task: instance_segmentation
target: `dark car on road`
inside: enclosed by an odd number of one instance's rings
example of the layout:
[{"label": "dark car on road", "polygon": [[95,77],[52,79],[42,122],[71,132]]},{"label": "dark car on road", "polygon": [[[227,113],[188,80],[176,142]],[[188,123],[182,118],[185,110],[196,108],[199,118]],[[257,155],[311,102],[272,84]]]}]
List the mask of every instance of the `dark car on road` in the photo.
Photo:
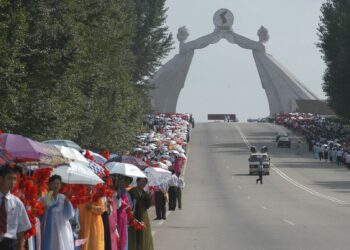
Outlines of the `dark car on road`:
[{"label": "dark car on road", "polygon": [[277,147],[286,147],[290,148],[291,146],[291,141],[289,137],[287,136],[289,135],[278,135],[276,140],[277,142]]}]

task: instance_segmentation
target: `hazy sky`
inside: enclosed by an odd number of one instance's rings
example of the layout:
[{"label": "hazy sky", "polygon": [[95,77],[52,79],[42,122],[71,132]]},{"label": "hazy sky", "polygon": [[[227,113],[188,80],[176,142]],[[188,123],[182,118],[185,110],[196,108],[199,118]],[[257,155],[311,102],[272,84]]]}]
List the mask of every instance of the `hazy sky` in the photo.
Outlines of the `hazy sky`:
[{"label": "hazy sky", "polygon": [[[213,21],[213,15],[219,8],[226,8],[233,12],[234,18],[233,31],[254,40],[258,40],[257,31],[262,24],[269,30],[270,40],[265,44],[267,51],[307,87],[315,93],[321,99],[325,98],[321,85],[325,65],[321,58],[321,54],[315,44],[318,40],[317,33],[321,4],[326,0],[167,0],[168,14],[167,24],[175,39],[174,49],[163,62],[165,63],[178,53],[178,43],[176,36],[178,28],[185,25],[190,31],[189,41],[212,32],[214,28]],[[244,121],[248,118],[264,117],[269,115],[268,102],[265,92],[262,87],[251,51],[242,49],[236,45],[230,44],[224,40],[219,41],[221,42],[196,51],[187,78],[185,85],[180,95],[177,106],[177,112],[191,112],[197,120],[206,121],[208,113],[235,113],[240,121]]]}]

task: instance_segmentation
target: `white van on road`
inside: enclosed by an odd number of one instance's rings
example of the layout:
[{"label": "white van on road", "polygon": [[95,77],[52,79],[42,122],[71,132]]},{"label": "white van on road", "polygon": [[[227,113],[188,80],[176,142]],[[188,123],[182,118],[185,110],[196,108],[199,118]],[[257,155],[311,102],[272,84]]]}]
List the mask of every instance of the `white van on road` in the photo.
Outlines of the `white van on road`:
[{"label": "white van on road", "polygon": [[263,164],[263,174],[268,175],[269,175],[270,171],[270,159],[267,153],[251,153],[249,159],[248,158],[249,166],[249,175],[258,174],[258,167],[260,163],[261,160]]}]

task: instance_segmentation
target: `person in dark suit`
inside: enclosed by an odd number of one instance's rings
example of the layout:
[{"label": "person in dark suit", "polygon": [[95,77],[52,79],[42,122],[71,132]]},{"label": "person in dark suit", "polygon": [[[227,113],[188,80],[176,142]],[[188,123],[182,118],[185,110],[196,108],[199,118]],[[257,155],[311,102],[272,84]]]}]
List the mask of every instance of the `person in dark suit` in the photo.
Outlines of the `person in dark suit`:
[{"label": "person in dark suit", "polygon": [[169,187],[168,191],[169,197],[169,204],[168,202],[169,207],[169,211],[175,211],[176,207],[176,195],[178,183],[178,178],[175,173],[175,170],[171,169],[172,175],[169,181],[168,182]]},{"label": "person in dark suit", "polygon": [[259,177],[256,181],[256,184],[260,181],[261,184],[263,184],[263,165],[262,161],[260,161],[258,167],[258,173]]},{"label": "person in dark suit", "polygon": [[166,220],[166,203],[167,199],[168,185],[167,183],[162,183],[164,184],[159,185],[156,187],[155,196],[155,200],[156,216],[156,220],[160,220],[162,219]]}]

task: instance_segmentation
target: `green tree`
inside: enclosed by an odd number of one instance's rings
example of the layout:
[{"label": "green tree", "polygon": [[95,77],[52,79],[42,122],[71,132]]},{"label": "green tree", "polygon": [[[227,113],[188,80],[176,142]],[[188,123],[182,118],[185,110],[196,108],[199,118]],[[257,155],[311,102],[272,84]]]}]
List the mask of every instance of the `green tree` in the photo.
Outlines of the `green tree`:
[{"label": "green tree", "polygon": [[19,124],[19,118],[23,116],[24,101],[27,96],[27,89],[24,79],[26,75],[25,66],[21,61],[21,51],[24,46],[25,42],[27,26],[26,23],[26,14],[22,5],[18,2],[12,2],[5,0],[0,0],[0,98],[1,102],[0,109],[0,129],[1,129],[7,132],[13,132],[17,131]]},{"label": "green tree", "polygon": [[350,73],[349,69],[350,61],[350,2],[347,0],[328,0],[321,7],[322,16],[320,18],[320,23],[318,29],[318,34],[320,41],[318,45],[322,54],[327,67],[323,77],[323,88],[328,98],[328,102],[338,115],[348,119],[350,118],[350,99],[348,95],[350,92]]},{"label": "green tree", "polygon": [[0,106],[0,125],[5,130],[22,134],[37,140],[56,139],[72,139],[84,147],[96,150],[109,149],[113,151],[127,151],[134,142],[136,132],[140,132],[143,115],[150,111],[150,101],[148,97],[146,80],[160,64],[160,59],[169,51],[171,44],[171,36],[164,25],[165,17],[164,1],[115,0],[111,1],[91,0],[79,0],[11,1],[0,0],[0,41],[1,51],[0,66],[1,76],[0,95],[6,103]]},{"label": "green tree", "polygon": [[20,132],[25,135],[33,138],[39,140],[54,138],[70,137],[77,127],[75,119],[75,114],[74,110],[78,107],[79,93],[74,86],[65,81],[65,74],[74,60],[77,48],[71,45],[74,34],[74,25],[71,21],[71,1],[64,1],[48,0],[46,1],[23,1],[27,16],[26,22],[28,26],[25,45],[22,49],[21,61],[25,64],[26,73],[25,81],[28,88],[28,95],[25,102],[25,107],[24,111],[26,115],[22,117]]},{"label": "green tree", "polygon": [[173,42],[171,33],[169,33],[168,28],[165,24],[166,20],[166,15],[165,0],[135,0],[135,6],[136,30],[132,49],[135,56],[135,70],[133,74],[133,78],[136,83],[145,83],[147,80],[161,64],[161,60],[168,54],[172,47]]},{"label": "green tree", "polygon": [[[134,139],[134,135],[140,127],[140,121],[145,111],[142,107],[141,98],[143,94],[138,90],[132,80],[132,73],[134,69],[134,55],[130,49],[134,34],[134,26],[129,5],[124,1],[107,1],[89,0],[85,6],[84,11],[77,15],[75,22],[77,23],[77,38],[76,42],[80,47],[73,70],[69,75],[74,77],[71,81],[77,82],[84,96],[84,105],[80,117],[78,136],[77,141],[86,147],[98,150],[107,149],[118,151],[129,148]],[[80,2],[76,0],[77,8],[81,6]]]}]

